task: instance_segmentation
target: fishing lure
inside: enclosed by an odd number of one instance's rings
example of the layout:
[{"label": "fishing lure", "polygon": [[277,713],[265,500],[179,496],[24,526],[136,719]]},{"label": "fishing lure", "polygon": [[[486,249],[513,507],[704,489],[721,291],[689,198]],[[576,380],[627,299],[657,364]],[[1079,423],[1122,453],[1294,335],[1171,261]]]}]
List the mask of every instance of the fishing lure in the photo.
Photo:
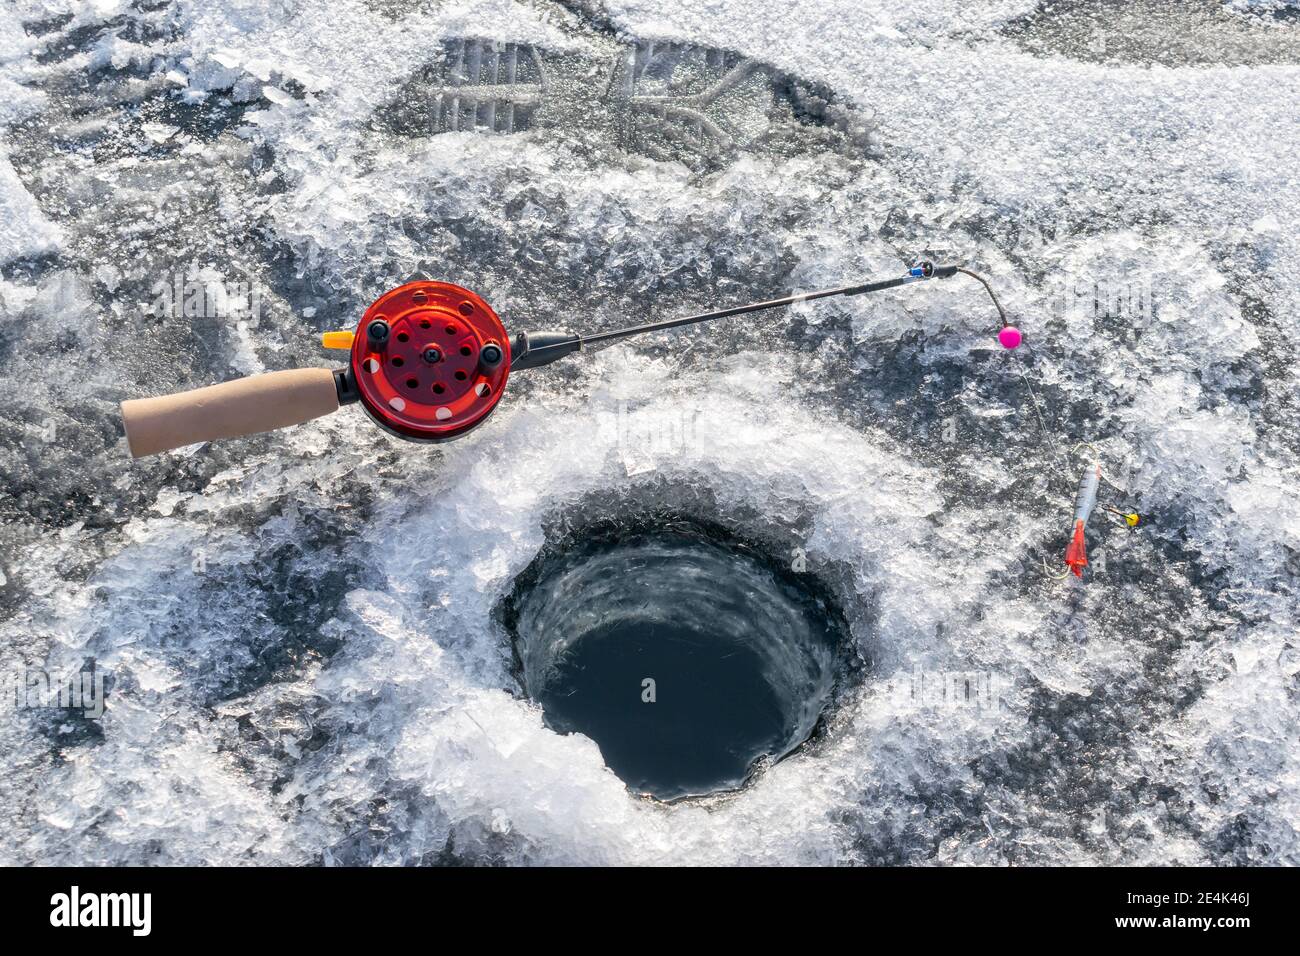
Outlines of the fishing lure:
[{"label": "fishing lure", "polygon": [[[1085,529],[1097,502],[1100,485],[1103,478],[1100,456],[1095,455],[1092,461],[1081,477],[1076,494],[1071,539],[1065,554],[1065,561],[1068,571],[1081,578],[1083,569],[1088,563],[1086,552]],[[1122,518],[1129,527],[1136,527],[1141,517],[1135,512],[1126,512],[1107,506],[1104,510]]]},{"label": "fishing lure", "polygon": [[1096,504],[1101,476],[1101,465],[1098,457],[1085,471],[1079,483],[1076,494],[1072,537],[1065,556],[1065,564],[1076,577],[1082,577],[1082,570],[1088,563],[1086,555],[1085,530],[1087,523]]}]

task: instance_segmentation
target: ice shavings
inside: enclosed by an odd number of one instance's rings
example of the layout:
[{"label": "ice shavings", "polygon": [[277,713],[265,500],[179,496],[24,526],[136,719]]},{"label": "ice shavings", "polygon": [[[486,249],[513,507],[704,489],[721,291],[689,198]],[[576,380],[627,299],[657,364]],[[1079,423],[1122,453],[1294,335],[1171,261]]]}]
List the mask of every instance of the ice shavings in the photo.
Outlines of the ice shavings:
[{"label": "ice shavings", "polygon": [[43,254],[57,250],[61,242],[61,234],[58,228],[45,217],[34,199],[17,176],[6,154],[0,151],[0,263],[6,263],[17,258]]}]

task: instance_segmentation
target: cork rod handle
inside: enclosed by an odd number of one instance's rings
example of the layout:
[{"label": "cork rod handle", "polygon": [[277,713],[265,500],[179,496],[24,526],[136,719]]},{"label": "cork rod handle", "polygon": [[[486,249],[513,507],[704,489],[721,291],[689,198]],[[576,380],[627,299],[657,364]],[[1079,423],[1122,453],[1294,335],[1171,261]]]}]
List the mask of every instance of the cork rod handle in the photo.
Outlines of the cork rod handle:
[{"label": "cork rod handle", "polygon": [[123,401],[121,408],[130,453],[136,459],[197,442],[244,436],[302,423],[335,411],[339,405],[334,375],[331,370],[318,368],[272,372],[167,396]]}]

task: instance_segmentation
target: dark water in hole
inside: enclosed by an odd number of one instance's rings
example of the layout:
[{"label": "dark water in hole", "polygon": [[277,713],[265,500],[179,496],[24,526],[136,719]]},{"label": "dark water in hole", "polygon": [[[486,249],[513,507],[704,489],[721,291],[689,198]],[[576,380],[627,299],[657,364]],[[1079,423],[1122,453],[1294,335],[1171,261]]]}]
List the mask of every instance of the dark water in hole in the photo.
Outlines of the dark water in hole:
[{"label": "dark water in hole", "polygon": [[598,744],[606,764],[635,791],[671,799],[736,788],[744,783],[760,759],[785,757],[810,737],[831,696],[841,635],[837,615],[814,585],[737,542],[721,541],[713,531],[678,524],[589,540],[543,558],[520,578],[513,624],[525,690],[542,706],[548,726],[560,733],[584,733]]},{"label": "dark water in hole", "polygon": [[[763,675],[763,656],[744,644],[717,639],[706,630],[639,623],[613,626],[582,637],[557,664],[557,673],[538,699],[553,730],[586,734],[599,742],[606,764],[633,789],[668,797],[714,790],[720,781],[743,781],[756,757],[778,752],[787,736],[782,702]],[[654,702],[648,701],[647,678],[654,680]]]}]

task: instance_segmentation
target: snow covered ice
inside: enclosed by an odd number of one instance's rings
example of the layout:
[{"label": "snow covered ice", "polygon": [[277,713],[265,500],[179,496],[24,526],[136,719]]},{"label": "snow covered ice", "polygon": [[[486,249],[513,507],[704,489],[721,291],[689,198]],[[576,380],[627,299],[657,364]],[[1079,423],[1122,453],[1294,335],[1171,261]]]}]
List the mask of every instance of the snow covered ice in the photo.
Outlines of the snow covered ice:
[{"label": "snow covered ice", "polygon": [[[0,863],[1300,863],[1300,496],[1300,233],[1300,8],[1277,0],[1144,2],[1141,30],[1080,3],[841,0],[369,0],[16,0],[0,9],[0,436],[0,671],[106,672],[103,719],[6,707],[0,715]],[[580,512],[615,520],[667,509],[733,529],[782,557],[798,550],[845,611],[855,648],[872,663],[809,743],[735,793],[665,805],[631,795],[587,737],[555,735],[522,693],[496,607],[549,538]],[[483,294],[511,329],[596,329],[897,273],[917,255],[985,273],[1027,338],[1015,354],[996,347],[996,318],[978,285],[964,278],[639,339],[515,378],[494,417],[454,445],[407,445],[369,426],[357,408],[274,434],[129,461],[117,403],[263,371],[327,364],[318,333],[353,326],[367,303],[420,268]],[[1057,582],[1076,474],[1064,461],[1077,443],[1092,442],[1144,522],[1136,533],[1094,522],[1088,582]],[[1002,691],[996,708],[931,707],[896,692],[916,672],[994,674]],[[177,277],[213,288],[255,288],[256,302],[189,317],[158,309],[158,288]],[[517,89],[487,78],[513,54]]]}]

